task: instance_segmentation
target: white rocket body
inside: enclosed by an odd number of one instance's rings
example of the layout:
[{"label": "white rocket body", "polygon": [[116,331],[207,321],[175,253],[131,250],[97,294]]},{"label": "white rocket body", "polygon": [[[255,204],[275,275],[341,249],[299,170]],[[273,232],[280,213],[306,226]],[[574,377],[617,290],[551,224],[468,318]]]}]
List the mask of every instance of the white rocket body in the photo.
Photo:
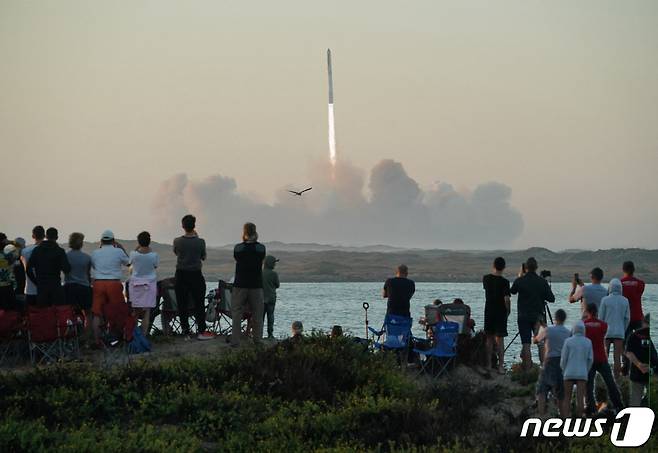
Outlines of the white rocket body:
[{"label": "white rocket body", "polygon": [[327,51],[328,75],[328,131],[329,153],[330,160],[333,166],[336,162],[336,145],[335,130],[334,109],[333,86],[332,64],[331,57],[331,51],[329,48]]}]

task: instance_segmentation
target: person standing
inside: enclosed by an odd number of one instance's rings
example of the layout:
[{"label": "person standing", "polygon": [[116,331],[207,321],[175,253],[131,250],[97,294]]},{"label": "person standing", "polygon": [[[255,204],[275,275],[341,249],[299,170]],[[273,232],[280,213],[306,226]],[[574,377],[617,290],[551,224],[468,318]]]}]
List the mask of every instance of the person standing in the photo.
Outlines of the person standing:
[{"label": "person standing", "polygon": [[67,274],[71,271],[71,266],[64,250],[57,244],[58,234],[57,229],[51,227],[46,230],[46,241],[44,241],[32,252],[28,262],[26,273],[32,281],[36,282],[37,292],[37,305],[42,306],[62,305],[66,304],[66,300],[61,277],[62,273]]},{"label": "person standing", "polygon": [[410,300],[415,292],[415,285],[414,281],[408,278],[408,267],[404,264],[400,264],[396,270],[396,276],[385,281],[382,293],[382,297],[387,299],[387,315],[395,315],[399,316],[410,317]]},{"label": "person standing", "polygon": [[560,364],[563,346],[565,341],[571,336],[571,331],[563,325],[567,317],[565,310],[559,309],[555,312],[555,324],[541,331],[539,335],[533,338],[533,342],[538,343],[543,341],[545,345],[545,349],[544,360],[536,391],[539,415],[542,416],[546,414],[546,404],[548,392],[552,391],[554,396],[558,401],[559,412],[562,416],[566,416],[568,408],[564,403],[564,378]]},{"label": "person standing", "polygon": [[658,371],[658,356],[650,335],[650,315],[648,314],[643,317],[642,325],[630,335],[626,344],[626,355],[631,364],[630,369],[630,396],[629,405],[633,407],[641,406],[645,390],[648,390],[650,379],[650,369],[655,373]]},{"label": "person standing", "polygon": [[600,318],[608,324],[608,330],[606,334],[606,354],[609,355],[611,346],[614,346],[614,374],[617,379],[621,376],[621,358],[623,354],[625,333],[630,322],[630,307],[627,298],[622,296],[622,284],[620,280],[615,278],[610,281],[609,288],[610,295],[602,299],[600,310]]},{"label": "person standing", "polygon": [[26,282],[25,268],[22,264],[20,257],[22,256],[22,251],[26,248],[26,243],[25,239],[21,237],[17,237],[14,241],[16,247],[17,257],[18,257],[13,264],[13,271],[15,282],[15,293],[17,297],[24,298],[24,294]]},{"label": "person standing", "polygon": [[273,339],[274,313],[277,295],[275,291],[280,287],[280,283],[278,274],[274,269],[278,261],[274,256],[268,255],[265,258],[263,266],[263,284],[264,306],[264,317],[267,317],[267,329],[268,339]]},{"label": "person standing", "polygon": [[262,341],[264,313],[263,292],[263,277],[262,273],[263,261],[266,255],[266,249],[264,245],[258,242],[258,235],[255,224],[248,222],[243,225],[242,242],[234,246],[234,258],[236,262],[232,296],[232,323],[231,346],[236,347],[240,344],[241,324],[243,314],[246,310],[252,314],[253,341],[258,344]]},{"label": "person standing", "polygon": [[506,265],[505,260],[501,257],[497,257],[493,263],[493,272],[483,277],[483,285],[485,293],[484,329],[486,336],[486,343],[487,369],[491,369],[492,363],[493,345],[496,345],[495,351],[498,358],[498,370],[499,374],[504,374],[505,370],[504,365],[504,338],[508,335],[507,330],[507,322],[510,311],[510,282],[502,275]]},{"label": "person standing", "polygon": [[[510,290],[510,294],[518,294],[517,302],[518,324],[519,335],[522,343],[521,359],[525,369],[530,369],[532,366],[531,344],[532,336],[537,334],[541,323],[545,321],[545,302],[555,302],[555,297],[547,281],[537,274],[538,264],[535,258],[530,257],[526,263],[527,272],[522,276],[515,280]],[[542,356],[542,351],[540,347],[540,361]]]},{"label": "person standing", "polygon": [[156,270],[159,264],[159,255],[150,248],[151,238],[150,233],[143,231],[137,236],[138,246],[135,251],[132,251],[129,256],[129,263],[131,267],[131,276],[129,282],[129,298],[133,312],[137,317],[141,317],[142,321],[141,328],[144,335],[148,335],[150,324],[150,320],[151,310],[156,306],[157,290],[157,275]]},{"label": "person standing", "polygon": [[582,417],[585,415],[584,406],[586,396],[588,375],[593,362],[593,356],[592,341],[585,336],[585,324],[581,321],[577,321],[573,328],[573,335],[564,341],[561,354],[560,364],[563,374],[565,391],[564,406],[565,410],[562,416],[567,418],[571,413],[571,401],[574,384],[576,387],[576,417]]},{"label": "person standing", "polygon": [[67,253],[67,258],[71,266],[71,272],[65,276],[64,292],[66,296],[67,304],[75,306],[82,310],[89,321],[91,318],[92,292],[91,285],[91,256],[82,251],[84,240],[84,235],[78,232],[70,233],[68,244],[70,249]]},{"label": "person standing", "polygon": [[94,281],[92,289],[92,312],[93,316],[92,325],[97,345],[100,340],[100,327],[105,305],[125,303],[122,281],[123,277],[123,267],[128,265],[129,259],[124,247],[115,240],[114,233],[110,230],[106,230],[102,233],[100,248],[91,253],[91,262]]},{"label": "person standing", "polygon": [[33,243],[22,250],[21,257],[21,261],[26,271],[26,277],[24,293],[25,293],[25,301],[26,305],[36,305],[37,290],[36,286],[36,282],[31,279],[27,273],[27,266],[32,253],[43,241],[45,238],[45,230],[43,226],[37,225],[32,230],[32,235]]},{"label": "person standing", "polygon": [[196,219],[193,215],[187,214],[181,220],[181,224],[184,231],[183,235],[175,239],[173,245],[173,250],[177,258],[175,277],[175,291],[179,317],[183,332],[186,338],[191,338],[189,323],[189,310],[190,302],[193,307],[197,330],[197,340],[209,340],[214,338],[213,334],[207,331],[205,319],[205,309],[204,305],[206,289],[206,283],[202,271],[202,263],[206,258],[206,242],[196,233]]},{"label": "person standing", "polygon": [[0,233],[0,309],[9,310],[14,310],[18,309],[15,292],[15,282],[13,269],[16,258],[16,248],[7,241],[7,237],[4,233]]},{"label": "person standing", "polygon": [[615,381],[609,364],[604,341],[608,328],[608,324],[598,318],[598,309],[595,303],[591,303],[586,306],[584,323],[586,330],[586,336],[592,342],[593,354],[593,362],[588,374],[587,393],[587,412],[589,416],[598,411],[595,396],[595,387],[596,373],[600,374],[604,381],[606,386],[609,398],[612,402],[616,411],[620,411],[623,407],[620,391]]},{"label": "person standing", "polygon": [[601,283],[603,279],[603,269],[596,267],[590,273],[591,284],[582,286],[575,287],[572,281],[572,294],[569,298],[569,302],[572,303],[580,302],[581,306],[581,313],[584,315],[587,305],[594,303],[596,305],[598,310],[600,308],[601,300],[608,295],[608,291]]},{"label": "person standing", "polygon": [[[635,277],[635,264],[631,261],[625,261],[622,266],[623,276],[621,279],[622,285],[622,295],[628,299],[630,310],[630,322],[625,334],[625,340],[627,341],[631,333],[637,329],[641,328],[644,316],[642,305],[642,298],[645,288],[645,282]],[[629,364],[627,356],[623,356],[622,374],[627,375],[629,368]]]}]

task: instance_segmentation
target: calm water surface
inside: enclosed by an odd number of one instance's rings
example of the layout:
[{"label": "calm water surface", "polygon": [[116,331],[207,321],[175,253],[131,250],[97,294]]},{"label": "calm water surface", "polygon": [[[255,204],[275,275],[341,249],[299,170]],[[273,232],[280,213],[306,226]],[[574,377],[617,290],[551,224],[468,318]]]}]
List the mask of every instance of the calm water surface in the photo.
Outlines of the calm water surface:
[{"label": "calm water surface", "polygon": [[[368,315],[372,327],[379,327],[385,314],[386,302],[381,297],[382,283],[283,283],[279,290],[275,316],[275,337],[288,337],[292,321],[301,319],[307,332],[313,329],[327,331],[335,324],[343,326],[344,331],[357,336],[365,336],[363,301],[370,304]],[[480,283],[416,283],[416,292],[411,302],[411,313],[414,320],[414,335],[422,336],[423,332],[417,321],[424,313],[423,307],[438,298],[445,302],[449,302],[458,297],[471,306],[472,316],[476,322],[476,331],[484,327],[484,292]],[[554,283],[552,287],[557,299],[556,303],[550,305],[552,313],[560,307],[568,313],[567,325],[571,326],[580,316],[580,304],[568,304],[567,299],[570,289],[570,283]],[[653,318],[658,320],[658,285],[654,284],[646,287],[643,303],[644,310],[650,312]],[[512,298],[512,313],[508,322],[509,342],[517,332],[516,321],[516,297]],[[518,337],[507,352],[509,358],[518,357],[520,350],[520,342]],[[209,288],[216,286],[209,284]]]}]

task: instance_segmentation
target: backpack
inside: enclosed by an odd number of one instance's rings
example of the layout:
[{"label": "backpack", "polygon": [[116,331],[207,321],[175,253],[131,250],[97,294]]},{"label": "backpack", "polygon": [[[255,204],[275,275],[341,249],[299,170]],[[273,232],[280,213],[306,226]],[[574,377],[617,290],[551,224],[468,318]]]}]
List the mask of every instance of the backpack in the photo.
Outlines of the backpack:
[{"label": "backpack", "polygon": [[133,338],[129,345],[129,349],[130,353],[134,354],[138,354],[151,351],[151,345],[147,338],[143,334],[140,327],[135,327],[133,333]]},{"label": "backpack", "polygon": [[217,303],[214,299],[209,301],[208,308],[207,308],[205,316],[206,322],[213,323],[217,320]]}]

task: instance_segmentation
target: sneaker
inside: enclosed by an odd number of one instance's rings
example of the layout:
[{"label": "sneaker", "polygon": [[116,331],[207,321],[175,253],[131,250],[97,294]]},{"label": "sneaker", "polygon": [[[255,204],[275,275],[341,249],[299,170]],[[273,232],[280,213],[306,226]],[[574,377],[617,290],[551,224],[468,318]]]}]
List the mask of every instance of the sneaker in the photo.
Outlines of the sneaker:
[{"label": "sneaker", "polygon": [[201,333],[200,332],[197,336],[197,339],[201,341],[210,340],[215,338],[215,336],[213,333],[206,331]]}]

